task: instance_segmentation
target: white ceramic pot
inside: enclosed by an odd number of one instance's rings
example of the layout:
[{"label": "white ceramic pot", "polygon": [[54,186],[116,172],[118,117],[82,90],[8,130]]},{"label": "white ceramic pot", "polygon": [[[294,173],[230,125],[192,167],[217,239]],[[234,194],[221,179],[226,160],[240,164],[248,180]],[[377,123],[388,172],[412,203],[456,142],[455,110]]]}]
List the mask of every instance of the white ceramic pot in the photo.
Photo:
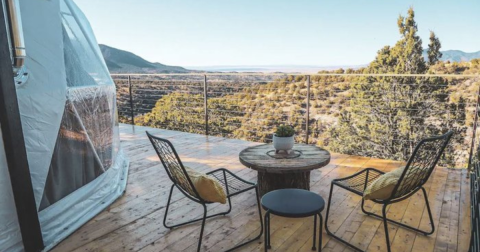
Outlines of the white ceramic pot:
[{"label": "white ceramic pot", "polygon": [[274,133],[273,138],[273,144],[275,149],[278,150],[282,150],[287,151],[292,149],[294,145],[294,136],[288,137],[277,137]]}]

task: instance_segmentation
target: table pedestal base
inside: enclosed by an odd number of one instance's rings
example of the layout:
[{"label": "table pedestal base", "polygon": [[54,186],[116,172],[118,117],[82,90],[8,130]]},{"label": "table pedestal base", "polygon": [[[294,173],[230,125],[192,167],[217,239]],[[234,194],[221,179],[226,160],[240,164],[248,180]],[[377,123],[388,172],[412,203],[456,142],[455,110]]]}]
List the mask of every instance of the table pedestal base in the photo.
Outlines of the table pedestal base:
[{"label": "table pedestal base", "polygon": [[260,196],[262,196],[267,193],[274,190],[280,189],[293,188],[309,190],[310,188],[310,171],[305,172],[293,173],[274,173],[258,172],[258,184]]}]

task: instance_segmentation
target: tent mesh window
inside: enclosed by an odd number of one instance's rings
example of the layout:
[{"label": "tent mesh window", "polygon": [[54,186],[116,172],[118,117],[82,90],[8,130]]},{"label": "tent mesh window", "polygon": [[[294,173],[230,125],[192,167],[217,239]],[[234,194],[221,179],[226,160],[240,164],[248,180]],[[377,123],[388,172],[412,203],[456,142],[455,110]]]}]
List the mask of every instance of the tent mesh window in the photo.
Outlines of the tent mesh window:
[{"label": "tent mesh window", "polygon": [[42,210],[55,203],[76,190],[94,180],[112,166],[119,147],[117,133],[118,124],[117,120],[115,86],[105,65],[99,48],[92,31],[86,20],[79,11],[71,10],[76,7],[61,1],[61,11],[66,76],[67,86],[67,99],[46,182],[44,191],[39,210]]}]

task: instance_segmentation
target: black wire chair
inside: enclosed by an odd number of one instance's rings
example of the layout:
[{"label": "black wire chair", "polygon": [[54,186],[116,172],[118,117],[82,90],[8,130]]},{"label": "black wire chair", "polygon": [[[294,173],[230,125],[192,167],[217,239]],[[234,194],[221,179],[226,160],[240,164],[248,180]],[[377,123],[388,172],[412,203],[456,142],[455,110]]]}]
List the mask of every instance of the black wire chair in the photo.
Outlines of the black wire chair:
[{"label": "black wire chair", "polygon": [[[413,154],[409,159],[402,174],[392,192],[391,196],[384,200],[372,199],[373,202],[383,205],[382,210],[382,216],[365,210],[364,205],[364,200],[362,197],[361,206],[362,212],[369,216],[373,216],[382,219],[384,224],[385,234],[388,252],[391,251],[387,222],[389,222],[426,235],[432,234],[435,230],[434,223],[425,188],[423,186],[428,180],[451,137],[454,133],[449,130],[446,134],[421,140],[415,148]],[[387,218],[386,213],[386,209],[389,204],[398,202],[408,198],[419,190],[422,190],[424,197],[431,225],[431,231],[424,231]],[[362,251],[361,249],[337,236],[328,229],[328,221],[333,188],[335,185],[345,189],[358,195],[363,196],[364,190],[385,172],[383,172],[373,168],[367,168],[350,176],[338,179],[334,179],[331,184],[325,222],[325,229],[328,234],[347,245],[357,250]]]},{"label": "black wire chair", "polygon": [[[163,224],[165,227],[170,229],[202,220],[202,224],[199,239],[197,251],[200,251],[205,224],[206,219],[230,213],[232,207],[231,202],[231,197],[253,189],[255,190],[259,215],[259,220],[261,228],[259,235],[252,239],[242,243],[226,251],[232,251],[251,242],[260,238],[263,233],[263,225],[259,197],[258,188],[256,184],[242,179],[226,169],[222,168],[205,173],[218,181],[221,185],[226,193],[228,202],[228,210],[223,212],[207,216],[207,204],[213,203],[202,199],[196,190],[188,174],[175,149],[170,141],[154,136],[147,131],[146,133],[158,155],[169,177],[173,183],[171,187],[167,203]],[[187,198],[202,205],[204,210],[203,217],[173,225],[166,225],[167,217],[173,190],[176,186]]]}]

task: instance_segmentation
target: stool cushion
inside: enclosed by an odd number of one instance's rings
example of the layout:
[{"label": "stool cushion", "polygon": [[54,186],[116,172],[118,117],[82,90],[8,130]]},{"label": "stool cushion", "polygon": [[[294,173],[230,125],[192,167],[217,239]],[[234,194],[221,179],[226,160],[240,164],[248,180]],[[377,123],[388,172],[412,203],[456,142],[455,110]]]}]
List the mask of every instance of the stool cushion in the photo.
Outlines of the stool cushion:
[{"label": "stool cushion", "polygon": [[305,190],[301,189],[282,189],[278,190],[272,191],[263,196],[261,200],[262,207],[267,210],[269,210],[272,214],[285,217],[294,217],[292,218],[301,217],[306,217],[314,215],[320,213],[324,209],[325,203],[324,199],[319,195],[315,193]]}]

